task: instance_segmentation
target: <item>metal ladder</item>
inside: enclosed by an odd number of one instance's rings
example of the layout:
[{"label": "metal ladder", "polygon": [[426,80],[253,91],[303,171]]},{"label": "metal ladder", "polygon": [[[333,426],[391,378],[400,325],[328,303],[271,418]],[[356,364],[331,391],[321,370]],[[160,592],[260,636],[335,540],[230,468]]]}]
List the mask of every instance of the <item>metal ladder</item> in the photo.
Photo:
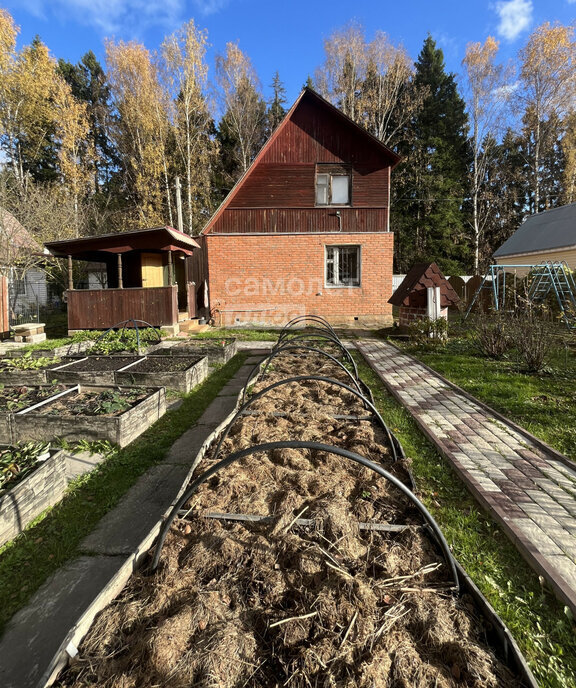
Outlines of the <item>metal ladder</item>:
[{"label": "metal ladder", "polygon": [[535,304],[542,304],[550,293],[554,294],[560,309],[562,319],[570,329],[576,328],[576,283],[573,275],[565,262],[546,261],[534,267],[533,278],[528,294],[529,300]]}]

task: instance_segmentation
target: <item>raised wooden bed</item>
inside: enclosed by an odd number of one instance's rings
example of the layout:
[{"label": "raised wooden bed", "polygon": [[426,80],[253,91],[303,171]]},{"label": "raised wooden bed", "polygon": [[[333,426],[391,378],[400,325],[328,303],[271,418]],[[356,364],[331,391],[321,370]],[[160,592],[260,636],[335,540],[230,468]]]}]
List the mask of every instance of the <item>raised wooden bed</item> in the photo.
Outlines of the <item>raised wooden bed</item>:
[{"label": "raised wooden bed", "polygon": [[34,406],[14,414],[13,418],[14,428],[14,436],[19,440],[50,440],[59,437],[72,441],[83,439],[91,441],[96,440],[107,440],[122,447],[127,445],[142,433],[166,412],[165,390],[160,387],[144,390],[145,396],[129,409],[115,415],[68,415],[67,411],[71,408],[78,395],[94,396],[105,390],[124,391],[133,393],[134,389],[126,389],[115,386],[94,386],[79,384]]},{"label": "raised wooden bed", "polygon": [[133,356],[102,356],[87,356],[73,360],[57,367],[51,371],[51,380],[74,384],[81,383],[89,385],[116,385],[115,375],[116,371],[129,367],[140,361],[143,357]]},{"label": "raised wooden bed", "polygon": [[0,370],[0,384],[9,386],[26,385],[42,385],[53,380],[52,371],[61,364],[61,362],[50,364],[43,368],[27,369],[17,369],[19,368]]},{"label": "raised wooden bed", "polygon": [[[29,385],[24,386],[6,387],[0,392],[0,443],[12,444],[16,441],[14,433],[14,423],[13,418],[15,413],[38,403],[64,390],[52,385],[41,385],[37,386]],[[17,400],[23,402],[19,404],[15,403],[13,406],[7,402]]]},{"label": "raised wooden bed", "polygon": [[64,452],[52,450],[48,459],[40,463],[35,470],[9,490],[0,493],[0,546],[12,539],[24,530],[26,526],[44,510],[60,501],[67,487],[66,472],[66,458]]},{"label": "raised wooden bed", "polygon": [[171,356],[149,356],[128,368],[115,372],[116,384],[144,386],[158,385],[184,393],[188,393],[208,376],[208,361],[207,357],[189,356]]},{"label": "raised wooden bed", "polygon": [[207,357],[210,365],[227,363],[238,351],[237,339],[226,339],[224,340],[189,340],[175,343],[167,341],[163,341],[150,355],[188,355],[203,356]]}]

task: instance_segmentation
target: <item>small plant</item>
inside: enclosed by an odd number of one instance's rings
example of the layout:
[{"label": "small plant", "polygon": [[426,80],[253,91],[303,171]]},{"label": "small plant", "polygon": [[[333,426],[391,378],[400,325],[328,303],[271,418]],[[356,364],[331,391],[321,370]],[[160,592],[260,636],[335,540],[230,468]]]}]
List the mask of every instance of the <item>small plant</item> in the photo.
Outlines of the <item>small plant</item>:
[{"label": "small plant", "polygon": [[418,348],[429,349],[433,349],[446,344],[448,324],[446,319],[441,317],[435,320],[428,318],[421,318],[413,320],[408,327],[408,332],[411,343]]},{"label": "small plant", "polygon": [[1,369],[6,370],[10,370],[14,369],[21,370],[37,370],[59,363],[61,359],[58,357],[50,357],[46,356],[34,357],[32,355],[32,351],[27,351],[24,355],[16,358],[4,359],[0,362]]},{"label": "small plant", "polygon": [[503,357],[513,346],[513,342],[510,325],[510,318],[504,315],[500,312],[482,313],[477,317],[471,332],[473,345],[484,355],[490,358],[499,359]]},{"label": "small plant", "polygon": [[27,442],[27,443],[6,448],[0,451],[0,493],[5,490],[10,489],[36,468],[37,464],[42,462],[49,458],[50,454],[50,444],[45,442]]}]

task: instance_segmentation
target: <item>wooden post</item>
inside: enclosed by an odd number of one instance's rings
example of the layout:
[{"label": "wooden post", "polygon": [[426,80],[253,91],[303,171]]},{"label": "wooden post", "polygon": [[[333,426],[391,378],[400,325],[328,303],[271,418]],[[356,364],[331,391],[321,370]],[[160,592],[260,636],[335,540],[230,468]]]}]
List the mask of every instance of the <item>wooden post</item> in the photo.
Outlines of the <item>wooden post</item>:
[{"label": "wooden post", "polygon": [[73,271],[72,256],[68,254],[68,288],[69,290],[73,290]]},{"label": "wooden post", "polygon": [[119,253],[117,257],[118,273],[118,288],[121,289],[123,288],[122,264],[122,257],[120,253]]},{"label": "wooden post", "polygon": [[169,286],[172,286],[174,283],[174,274],[173,257],[172,252],[170,249],[168,252],[168,278]]}]

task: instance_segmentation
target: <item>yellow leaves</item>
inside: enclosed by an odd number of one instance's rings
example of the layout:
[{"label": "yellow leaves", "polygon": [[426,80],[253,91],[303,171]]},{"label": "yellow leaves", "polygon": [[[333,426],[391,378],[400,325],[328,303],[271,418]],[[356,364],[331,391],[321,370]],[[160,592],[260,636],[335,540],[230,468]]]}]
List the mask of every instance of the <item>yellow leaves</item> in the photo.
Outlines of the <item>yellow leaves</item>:
[{"label": "yellow leaves", "polygon": [[4,9],[0,8],[0,75],[4,72],[13,56],[15,50],[16,38],[18,30],[10,14]]}]

